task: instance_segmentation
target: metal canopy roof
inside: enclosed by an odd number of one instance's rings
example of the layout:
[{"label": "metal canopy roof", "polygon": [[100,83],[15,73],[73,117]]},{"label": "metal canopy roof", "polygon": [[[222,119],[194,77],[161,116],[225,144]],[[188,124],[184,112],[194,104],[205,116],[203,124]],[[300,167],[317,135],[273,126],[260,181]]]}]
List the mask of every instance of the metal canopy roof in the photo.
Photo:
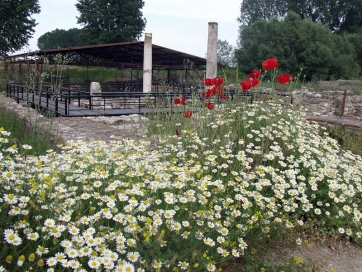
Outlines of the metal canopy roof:
[{"label": "metal canopy roof", "polygon": [[[55,56],[59,54],[63,56],[67,55],[68,65],[75,65],[102,66],[134,66],[138,65],[143,66],[144,46],[144,41],[138,42],[131,42],[108,44],[54,49],[37,51],[5,57],[5,59],[13,63],[26,62],[33,61],[42,62],[45,57],[51,62],[53,61]],[[152,47],[152,60],[153,66],[159,66],[183,69],[185,59],[193,62],[194,67],[201,68],[206,65],[206,59],[163,47],[153,44]]]}]

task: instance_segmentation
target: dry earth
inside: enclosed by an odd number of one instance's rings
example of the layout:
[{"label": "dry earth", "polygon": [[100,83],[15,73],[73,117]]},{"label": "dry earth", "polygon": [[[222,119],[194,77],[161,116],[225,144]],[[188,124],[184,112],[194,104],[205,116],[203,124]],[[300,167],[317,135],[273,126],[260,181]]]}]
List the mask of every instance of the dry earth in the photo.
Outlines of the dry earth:
[{"label": "dry earth", "polygon": [[323,243],[307,244],[286,249],[279,249],[272,253],[268,258],[270,263],[281,264],[285,264],[281,261],[293,258],[293,256],[304,259],[304,263],[309,264],[313,264],[315,267],[315,271],[319,271],[328,272],[332,271],[341,272],[362,272],[362,248],[356,244],[346,241],[340,240],[336,241],[332,240],[328,240]]}]

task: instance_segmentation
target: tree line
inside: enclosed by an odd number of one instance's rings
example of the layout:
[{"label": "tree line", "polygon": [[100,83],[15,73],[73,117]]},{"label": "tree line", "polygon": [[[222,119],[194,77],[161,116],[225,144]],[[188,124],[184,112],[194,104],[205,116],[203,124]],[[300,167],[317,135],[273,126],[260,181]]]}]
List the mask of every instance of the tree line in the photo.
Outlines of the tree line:
[{"label": "tree line", "polygon": [[309,19],[316,23],[326,24],[332,32],[337,33],[354,33],[359,31],[362,25],[362,0],[244,0],[241,5],[240,12],[240,16],[238,20],[242,26],[249,26],[259,20],[262,19],[269,21],[275,18],[282,19],[290,12],[294,12],[299,15],[301,19]]},{"label": "tree line", "polygon": [[234,52],[235,61],[239,64],[240,70],[245,73],[260,68],[260,64],[264,59],[275,57],[279,59],[280,68],[285,72],[296,75],[302,70],[302,74],[308,80],[324,80],[357,78],[361,75],[362,59],[362,0],[256,0],[245,0],[241,3],[239,22],[240,22],[238,46]]},{"label": "tree line", "polygon": [[[39,37],[37,45],[40,50],[88,45],[92,45],[108,43],[131,42],[140,38],[146,25],[146,20],[143,16],[142,9],[145,4],[143,0],[78,0],[75,5],[80,14],[77,18],[77,22],[83,28],[72,28],[68,30],[58,29],[45,33]],[[35,20],[31,16],[41,12],[41,8],[38,0],[7,0],[1,2],[0,9],[0,57],[16,52],[25,46],[34,33],[34,29],[37,24]]]},{"label": "tree line", "polygon": [[80,14],[77,18],[77,23],[83,26],[83,28],[72,28],[68,30],[58,29],[46,33],[39,37],[37,44],[39,49],[43,50],[48,49],[103,44],[111,43],[130,42],[135,41],[140,38],[146,25],[146,19],[142,17],[143,15],[141,11],[144,5],[144,1],[140,0],[79,0],[75,5]]},{"label": "tree line", "polygon": [[[269,58],[278,58],[281,69],[285,72],[295,75],[302,71],[307,80],[349,79],[359,77],[361,73],[362,61],[362,0],[244,0],[240,5],[240,15],[237,19],[240,24],[238,44],[235,49],[226,41],[218,41],[218,51],[219,63],[225,66],[233,66],[237,64],[242,72],[247,74],[251,71],[259,68],[263,60]],[[145,2],[141,0],[78,0],[75,5],[80,14],[76,20],[83,28],[58,29],[45,33],[38,39],[38,46],[41,50],[87,45],[135,41],[140,38],[146,25],[146,20],[141,12]],[[0,5],[0,32],[0,57],[21,49],[33,35],[36,22],[31,16],[40,12],[39,0],[8,0]]]}]

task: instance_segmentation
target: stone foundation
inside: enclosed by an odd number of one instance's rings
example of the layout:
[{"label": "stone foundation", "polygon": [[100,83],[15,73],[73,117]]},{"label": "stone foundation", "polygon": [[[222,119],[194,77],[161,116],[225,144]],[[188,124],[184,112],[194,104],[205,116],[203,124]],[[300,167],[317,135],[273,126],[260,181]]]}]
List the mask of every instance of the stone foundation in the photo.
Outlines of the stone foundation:
[{"label": "stone foundation", "polygon": [[[306,89],[298,90],[293,92],[293,99],[295,104],[299,106],[303,106],[308,109],[309,115],[324,116],[340,116],[349,117],[357,119],[362,120],[362,91],[358,92],[348,91],[321,91],[317,92]],[[344,103],[344,108],[343,105],[343,100],[345,100]]]}]

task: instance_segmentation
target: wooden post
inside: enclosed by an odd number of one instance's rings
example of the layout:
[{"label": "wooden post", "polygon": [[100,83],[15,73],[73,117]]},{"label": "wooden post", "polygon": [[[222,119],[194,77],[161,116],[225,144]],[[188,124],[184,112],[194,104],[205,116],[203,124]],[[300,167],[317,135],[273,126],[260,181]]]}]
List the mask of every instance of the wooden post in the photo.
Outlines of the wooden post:
[{"label": "wooden post", "polygon": [[343,96],[343,98],[341,108],[341,112],[340,116],[342,117],[344,115],[344,111],[346,99],[346,91],[345,89]]}]

